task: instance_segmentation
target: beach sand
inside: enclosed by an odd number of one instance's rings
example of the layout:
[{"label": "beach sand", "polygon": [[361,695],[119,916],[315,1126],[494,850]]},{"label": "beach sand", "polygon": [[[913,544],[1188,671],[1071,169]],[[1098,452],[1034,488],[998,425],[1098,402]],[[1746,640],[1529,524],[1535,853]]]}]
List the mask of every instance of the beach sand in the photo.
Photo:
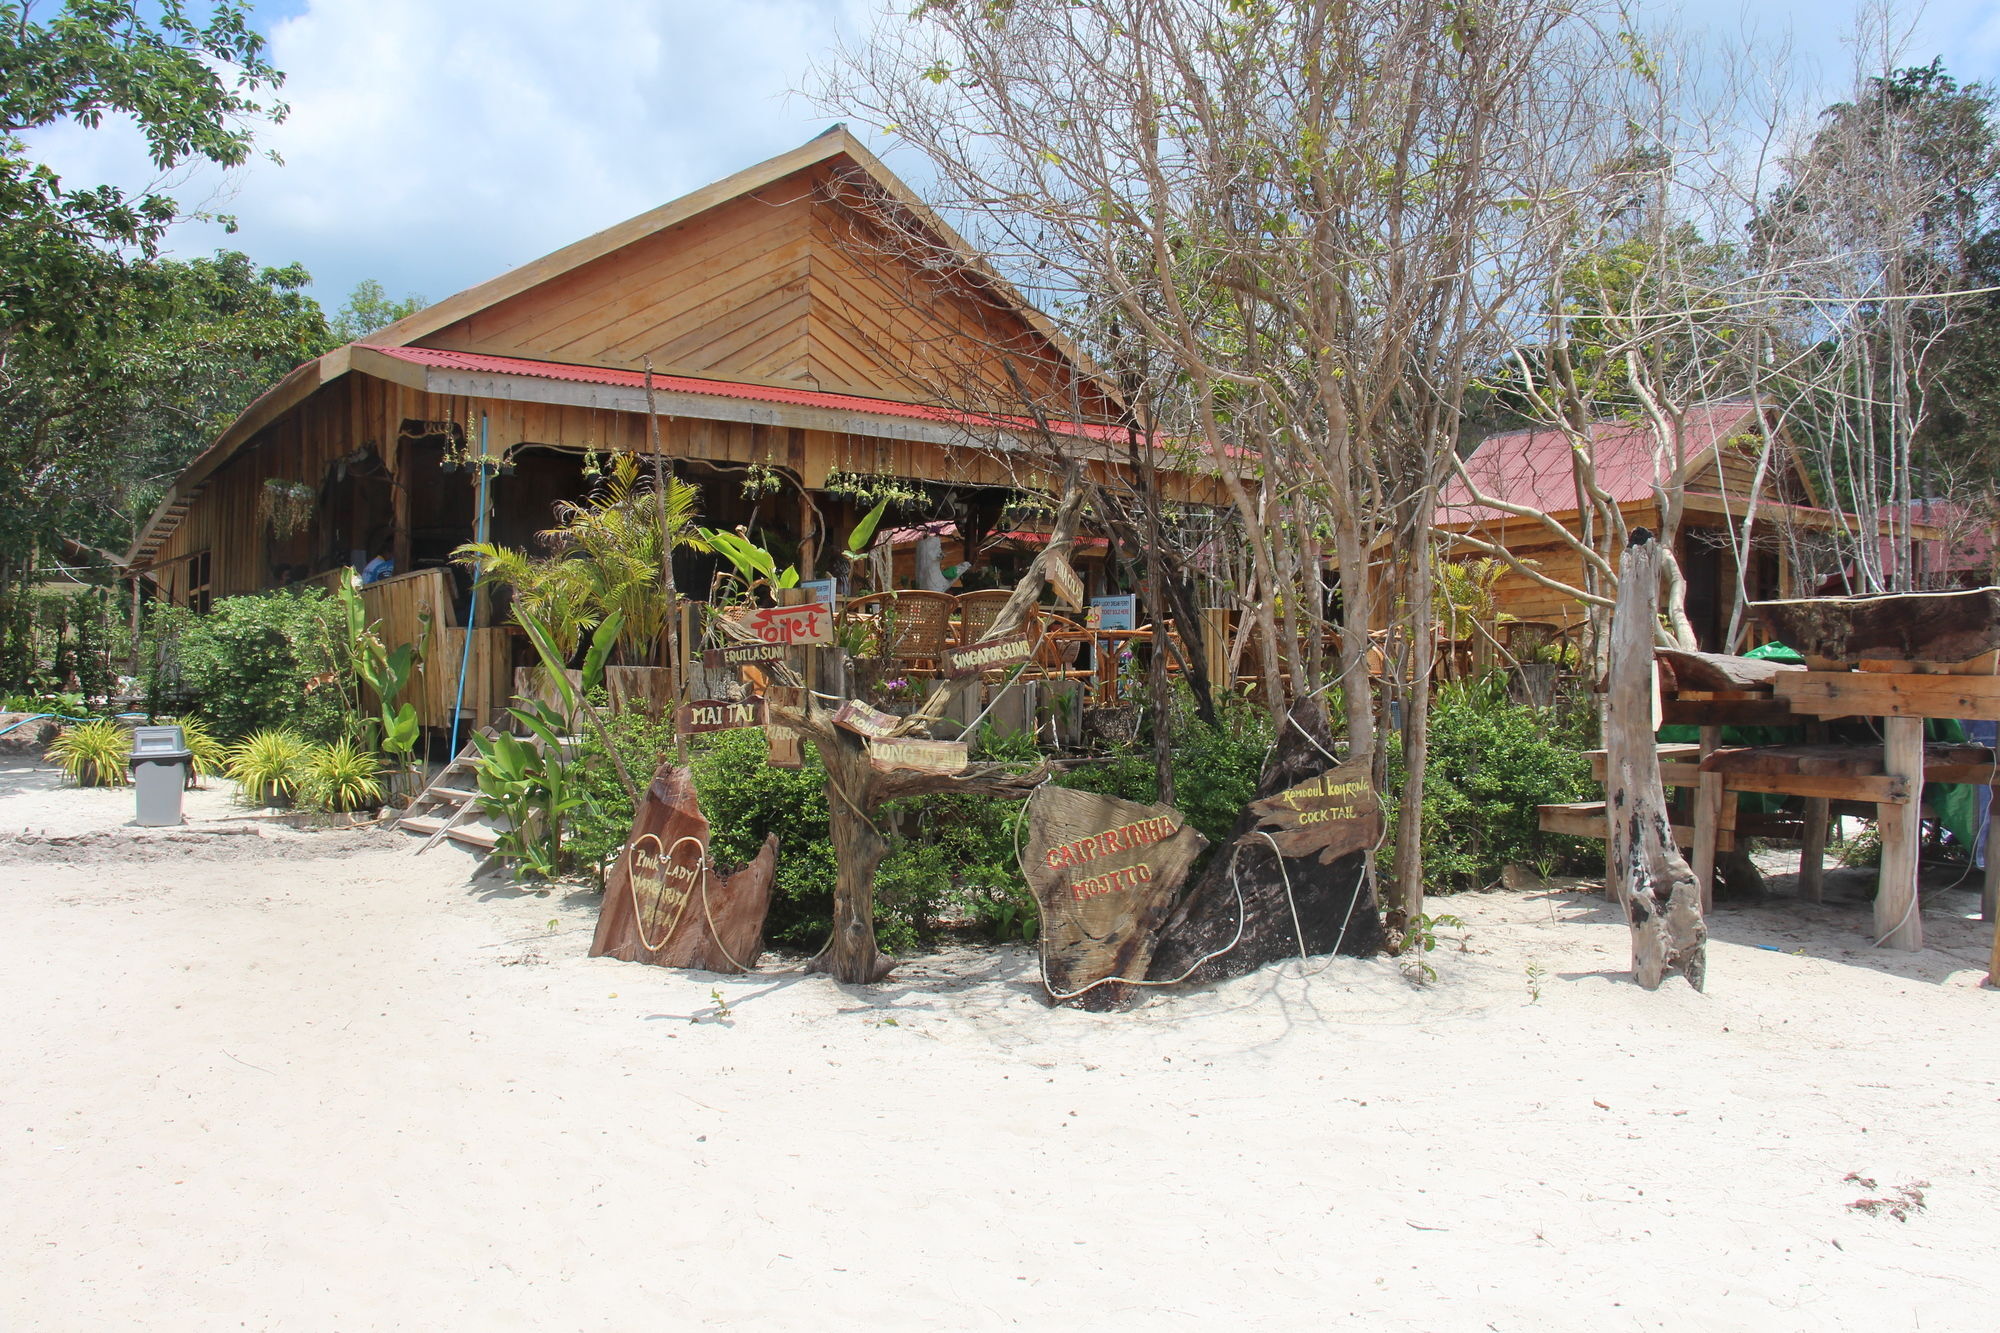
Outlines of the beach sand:
[{"label": "beach sand", "polygon": [[[1675,982],[1650,995],[1627,980],[1628,932],[1604,901],[1574,886],[1433,900],[1468,926],[1444,932],[1432,985],[1414,987],[1392,959],[1295,962],[1118,1016],[1045,1009],[1027,949],[955,949],[908,961],[881,987],[843,988],[779,958],[751,977],[714,977],[586,958],[595,894],[521,892],[459,851],[380,831],[309,832],[237,819],[223,791],[198,795],[186,830],[129,829],[130,792],[77,792],[19,758],[0,767],[0,1329],[1192,1328],[1938,1330],[1993,1328],[2000,1271],[2000,992],[1980,989],[1988,937],[1966,887],[1932,894],[1929,951],[1870,950],[1865,902],[1773,903],[1715,914],[1706,995]],[[1924,1200],[1902,1218],[1851,1206],[1907,1188]]]}]

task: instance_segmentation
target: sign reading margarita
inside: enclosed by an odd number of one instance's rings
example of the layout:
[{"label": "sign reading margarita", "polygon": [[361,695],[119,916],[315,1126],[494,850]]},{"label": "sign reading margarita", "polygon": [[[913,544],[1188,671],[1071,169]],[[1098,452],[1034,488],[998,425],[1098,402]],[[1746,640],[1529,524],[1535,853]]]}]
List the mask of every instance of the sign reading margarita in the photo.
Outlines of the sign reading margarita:
[{"label": "sign reading margarita", "polygon": [[697,700],[681,707],[676,714],[677,731],[686,734],[757,727],[765,723],[765,702],[760,696],[739,701],[715,700]]},{"label": "sign reading margarita", "polygon": [[875,739],[889,737],[903,720],[898,716],[880,711],[860,701],[850,700],[843,703],[832,719],[835,724],[864,737]]},{"label": "sign reading margarita", "polygon": [[1024,630],[1014,634],[980,641],[958,648],[948,650],[945,655],[945,671],[948,676],[958,678],[989,670],[1001,670],[1029,661],[1033,654],[1033,634]]},{"label": "sign reading margarita", "polygon": [[832,609],[821,603],[813,602],[804,605],[757,608],[744,617],[744,626],[761,642],[785,647],[796,646],[820,646],[832,644]]},{"label": "sign reading margarita", "polygon": [[1261,844],[1267,832],[1283,856],[1300,857],[1317,853],[1323,865],[1345,855],[1370,848],[1382,837],[1384,825],[1379,799],[1370,781],[1367,763],[1345,763],[1267,798],[1252,803],[1250,808],[1258,817],[1259,828],[1244,836],[1243,842]]},{"label": "sign reading margarita", "polygon": [[1186,873],[1206,841],[1172,807],[1139,804],[1112,797],[1045,786],[1030,799],[1024,869],[1041,907],[1043,977],[1046,990],[1057,1000],[1071,998],[1108,979],[1143,980],[1155,935]]}]

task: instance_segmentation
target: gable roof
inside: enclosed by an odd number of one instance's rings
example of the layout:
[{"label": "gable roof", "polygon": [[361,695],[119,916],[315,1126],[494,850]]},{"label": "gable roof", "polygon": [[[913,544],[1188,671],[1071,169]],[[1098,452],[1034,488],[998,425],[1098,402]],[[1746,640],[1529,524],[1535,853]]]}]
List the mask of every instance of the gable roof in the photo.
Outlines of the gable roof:
[{"label": "gable roof", "polygon": [[[1560,430],[1538,428],[1490,435],[1465,459],[1465,467],[1480,492],[1496,500],[1553,515],[1579,511],[1569,437]],[[1654,435],[1649,424],[1611,421],[1591,424],[1592,452],[1598,485],[1618,504],[1651,500],[1655,488],[1671,481],[1671,459],[1656,459]],[[1715,447],[1738,433],[1758,409],[1748,400],[1699,405],[1688,412],[1684,426],[1685,479],[1714,461]],[[1442,489],[1434,521],[1438,526],[1475,524],[1508,519],[1513,516],[1492,506],[1474,503],[1465,481],[1454,475]]]}]

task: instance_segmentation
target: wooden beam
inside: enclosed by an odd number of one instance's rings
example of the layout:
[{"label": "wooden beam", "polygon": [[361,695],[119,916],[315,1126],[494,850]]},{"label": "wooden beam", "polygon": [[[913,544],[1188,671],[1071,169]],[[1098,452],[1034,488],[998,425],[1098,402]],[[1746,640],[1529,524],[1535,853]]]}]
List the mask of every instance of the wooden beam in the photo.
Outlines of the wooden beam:
[{"label": "wooden beam", "polygon": [[[1713,884],[1725,797],[1722,773],[1703,770],[1698,773],[1695,813],[1696,836],[1693,849],[1692,867],[1700,893],[1701,908],[1705,915],[1713,907]],[[1720,745],[1721,726],[1709,725],[1701,727],[1699,749],[1704,759]]]},{"label": "wooden beam", "polygon": [[1662,719],[1665,725],[1782,726],[1797,725],[1801,719],[1782,697],[1777,699],[1749,699],[1710,701],[1683,700],[1670,696],[1663,700]]},{"label": "wooden beam", "polygon": [[1751,603],[1749,609],[1776,637],[1807,657],[1854,663],[1864,659],[1931,664],[1963,662],[2000,647],[2000,586],[1948,592],[1903,593],[1844,598],[1815,598]]},{"label": "wooden beam", "polygon": [[[1993,786],[1990,791],[1984,842],[1984,873],[1982,890],[1981,913],[1982,919],[1990,924],[2000,920],[2000,838],[1996,838],[1996,825],[2000,825],[2000,786]],[[2000,929],[1996,929],[1996,939],[2000,939]]]},{"label": "wooden beam", "polygon": [[1774,683],[1776,697],[1796,713],[1820,717],[1865,716],[1908,718],[2000,718],[2000,676],[1975,676],[1814,671],[1779,677]]},{"label": "wooden beam", "polygon": [[1807,799],[1798,883],[1800,895],[1808,901],[1822,902],[1824,894],[1824,861],[1831,821],[1828,798]]}]

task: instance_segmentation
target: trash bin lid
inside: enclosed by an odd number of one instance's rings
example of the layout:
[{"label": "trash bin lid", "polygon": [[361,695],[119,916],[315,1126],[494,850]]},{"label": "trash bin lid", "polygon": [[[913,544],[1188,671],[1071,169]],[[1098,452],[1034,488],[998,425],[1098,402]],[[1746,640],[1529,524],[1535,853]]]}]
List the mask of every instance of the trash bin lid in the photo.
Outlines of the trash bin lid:
[{"label": "trash bin lid", "polygon": [[142,758],[184,753],[187,749],[182,728],[176,725],[138,727],[134,729],[131,753],[134,758]]}]

